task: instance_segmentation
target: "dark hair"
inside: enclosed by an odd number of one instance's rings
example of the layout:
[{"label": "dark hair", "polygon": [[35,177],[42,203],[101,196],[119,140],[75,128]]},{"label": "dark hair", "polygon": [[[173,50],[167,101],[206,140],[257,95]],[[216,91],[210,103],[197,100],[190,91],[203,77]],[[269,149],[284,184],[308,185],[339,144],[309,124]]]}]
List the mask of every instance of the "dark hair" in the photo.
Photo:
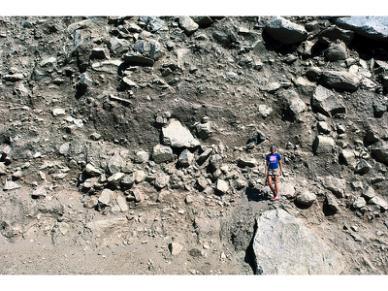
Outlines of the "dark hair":
[{"label": "dark hair", "polygon": [[272,150],[272,148],[278,149],[276,148],[278,147],[274,144],[273,143],[270,147],[270,150]]}]

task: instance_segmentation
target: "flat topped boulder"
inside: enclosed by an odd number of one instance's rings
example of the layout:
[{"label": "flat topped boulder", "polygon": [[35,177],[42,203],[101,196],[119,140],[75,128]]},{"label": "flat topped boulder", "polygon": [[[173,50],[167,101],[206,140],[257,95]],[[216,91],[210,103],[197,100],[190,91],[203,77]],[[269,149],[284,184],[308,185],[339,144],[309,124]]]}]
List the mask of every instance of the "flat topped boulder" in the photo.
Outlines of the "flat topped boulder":
[{"label": "flat topped boulder", "polygon": [[162,128],[163,142],[165,144],[175,148],[193,148],[199,146],[200,142],[195,138],[193,136],[189,130],[181,124],[178,120],[174,119],[170,119],[169,124],[165,127]]},{"label": "flat topped boulder", "polygon": [[343,257],[339,254],[335,248],[330,246],[305,225],[302,220],[291,215],[287,212],[281,209],[265,211],[261,216],[257,218],[257,230],[254,239],[253,246],[257,267],[257,273],[262,274],[277,274],[298,275],[321,274],[340,274],[344,270],[345,264]]},{"label": "flat topped boulder", "polygon": [[308,33],[303,26],[296,23],[290,21],[282,17],[274,17],[266,24],[265,28],[265,32],[269,34],[272,38],[279,42],[283,44],[292,44],[299,43],[303,41],[307,38]]},{"label": "flat topped boulder", "polygon": [[347,29],[352,30],[358,34],[362,35],[371,39],[386,41],[388,41],[388,17],[384,16],[352,16],[350,17],[342,17],[335,20],[336,24]]}]

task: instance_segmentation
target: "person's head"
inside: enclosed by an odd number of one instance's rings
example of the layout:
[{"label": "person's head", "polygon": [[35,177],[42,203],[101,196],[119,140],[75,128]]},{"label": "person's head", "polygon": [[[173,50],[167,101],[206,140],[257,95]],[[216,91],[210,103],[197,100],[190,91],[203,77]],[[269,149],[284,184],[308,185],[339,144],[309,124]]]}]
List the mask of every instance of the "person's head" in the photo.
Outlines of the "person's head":
[{"label": "person's head", "polygon": [[275,146],[274,144],[270,146],[270,151],[271,153],[275,153],[277,150],[276,144]]}]

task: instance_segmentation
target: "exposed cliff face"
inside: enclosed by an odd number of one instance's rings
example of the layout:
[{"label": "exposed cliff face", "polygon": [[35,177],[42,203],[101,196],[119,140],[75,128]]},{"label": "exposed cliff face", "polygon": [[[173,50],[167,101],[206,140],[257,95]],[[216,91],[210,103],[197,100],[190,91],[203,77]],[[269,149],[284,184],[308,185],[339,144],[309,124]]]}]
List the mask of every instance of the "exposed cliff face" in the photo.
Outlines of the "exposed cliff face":
[{"label": "exposed cliff face", "polygon": [[[310,17],[275,18],[271,17],[56,17],[3,17],[0,21],[1,82],[0,87],[0,151],[0,226],[3,263],[0,269],[2,273],[189,273],[197,274],[237,273],[293,273],[288,262],[271,267],[267,263],[285,250],[302,258],[317,250],[316,246],[296,247],[317,242],[325,247],[299,273],[387,273],[387,239],[388,101],[388,56],[385,18],[375,18],[364,27],[359,25],[361,19]],[[284,161],[281,202],[271,202],[264,182],[264,158],[270,144],[277,144]],[[255,219],[262,223],[267,219],[275,227],[273,250],[256,242],[271,236],[259,225],[255,236]],[[337,263],[317,262],[331,252]],[[283,233],[297,235],[298,240],[285,243]],[[301,231],[288,229],[301,225]],[[288,216],[294,223],[283,221]]]}]

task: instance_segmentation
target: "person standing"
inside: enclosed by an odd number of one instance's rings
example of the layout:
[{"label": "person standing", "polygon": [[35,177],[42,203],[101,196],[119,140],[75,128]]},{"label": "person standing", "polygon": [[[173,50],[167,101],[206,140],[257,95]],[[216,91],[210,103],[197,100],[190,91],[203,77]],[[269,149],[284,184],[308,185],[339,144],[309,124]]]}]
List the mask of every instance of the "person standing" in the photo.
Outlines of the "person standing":
[{"label": "person standing", "polygon": [[282,164],[282,159],[281,155],[277,152],[277,148],[275,145],[271,145],[270,149],[270,153],[266,155],[266,170],[265,174],[266,178],[266,182],[272,191],[274,195],[272,199],[274,201],[279,200],[280,198],[280,177],[282,174],[283,169]]}]

